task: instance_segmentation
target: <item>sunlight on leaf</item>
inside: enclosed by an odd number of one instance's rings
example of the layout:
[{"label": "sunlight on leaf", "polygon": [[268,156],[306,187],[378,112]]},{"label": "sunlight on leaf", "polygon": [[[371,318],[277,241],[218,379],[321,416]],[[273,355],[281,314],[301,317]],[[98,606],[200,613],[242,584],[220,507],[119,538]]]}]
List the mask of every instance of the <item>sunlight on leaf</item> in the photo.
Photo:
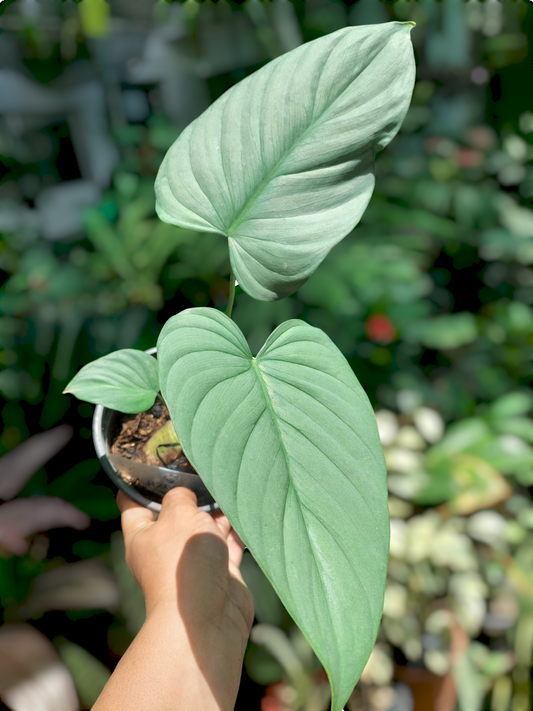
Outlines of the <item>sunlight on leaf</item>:
[{"label": "sunlight on leaf", "polygon": [[157,214],[164,221],[186,228],[228,236],[231,264],[241,287],[254,298],[270,302],[293,293],[310,276],[334,245],[349,233],[360,220],[374,189],[374,157],[396,136],[408,108],[415,80],[415,66],[410,36],[412,23],[391,22],[379,25],[345,28],[300,46],[274,60],[223,94],[207,111],[186,128],[167,153],[156,179]]},{"label": "sunlight on leaf", "polygon": [[72,394],[80,399],[128,414],[135,414],[147,410],[154,404],[159,388],[157,359],[141,351],[130,349],[123,349],[102,357],[84,366],[70,382],[64,392]]}]

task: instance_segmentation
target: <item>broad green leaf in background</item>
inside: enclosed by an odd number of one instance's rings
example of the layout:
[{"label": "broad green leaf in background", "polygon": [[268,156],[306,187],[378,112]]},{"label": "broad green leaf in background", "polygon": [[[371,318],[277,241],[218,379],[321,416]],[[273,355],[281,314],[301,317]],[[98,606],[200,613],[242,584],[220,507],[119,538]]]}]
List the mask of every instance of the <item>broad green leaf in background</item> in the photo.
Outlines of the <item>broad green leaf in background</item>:
[{"label": "broad green leaf in background", "polygon": [[384,24],[345,28],[305,44],[277,58],[223,94],[208,110],[186,128],[166,154],[156,180],[157,213],[162,220],[185,228],[228,236],[232,268],[242,288],[255,299],[272,301],[293,293],[310,276],[334,245],[349,233],[359,221],[371,197],[374,185],[374,157],[396,136],[408,108],[415,80],[415,63],[409,34],[413,23],[391,22]]},{"label": "broad green leaf in background", "polygon": [[70,393],[83,400],[125,413],[133,414],[145,411],[153,405],[159,390],[158,367],[156,358],[141,351],[130,349],[123,349],[102,357],[84,366],[68,385],[63,393]]},{"label": "broad green leaf in background", "polygon": [[457,690],[458,702],[458,707],[462,709],[469,709],[469,711],[480,711],[483,707],[483,702],[486,691],[484,687],[483,678],[474,665],[468,651],[460,655],[453,665],[452,672]]},{"label": "broad green leaf in background", "polygon": [[519,391],[505,394],[492,403],[489,410],[489,416],[491,420],[506,420],[509,418],[514,418],[526,415],[533,406],[533,398],[529,392]]},{"label": "broad green leaf in background", "polygon": [[510,418],[497,420],[493,425],[496,430],[500,433],[514,435],[533,444],[533,420],[525,417]]},{"label": "broad green leaf in background", "polygon": [[366,395],[342,353],[322,331],[295,319],[284,323],[273,332],[257,356],[253,358],[240,328],[223,313],[209,308],[194,308],[182,312],[166,322],[157,343],[161,388],[184,451],[274,587],[286,609],[304,633],[328,673],[333,693],[332,711],[340,711],[352,691],[371,652],[381,619],[388,555],[389,533],[385,464],[374,414]]},{"label": "broad green leaf in background", "polygon": [[419,332],[419,337],[422,344],[428,348],[441,350],[454,349],[471,343],[478,337],[478,331],[475,314],[467,312],[450,314],[443,314],[419,323],[414,326]]}]

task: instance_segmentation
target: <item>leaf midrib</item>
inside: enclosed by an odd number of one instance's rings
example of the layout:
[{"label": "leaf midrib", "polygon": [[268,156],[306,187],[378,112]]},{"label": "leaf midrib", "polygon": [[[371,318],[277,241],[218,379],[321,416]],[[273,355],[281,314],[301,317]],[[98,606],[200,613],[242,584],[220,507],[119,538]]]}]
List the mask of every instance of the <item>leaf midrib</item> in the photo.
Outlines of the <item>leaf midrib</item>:
[{"label": "leaf midrib", "polygon": [[274,409],[265,381],[260,371],[260,367],[256,359],[252,357],[251,364],[252,369],[255,373],[260,385],[266,405],[277,433],[280,444],[288,471],[290,470],[289,465],[289,458],[283,440],[280,428],[279,427],[277,415]]},{"label": "leaf midrib", "polygon": [[[258,187],[246,202],[241,210],[239,215],[232,223],[228,229],[226,235],[229,239],[240,225],[241,225],[256,199],[263,191],[266,186],[276,175],[279,168],[287,159],[290,155],[302,142],[306,136],[322,119],[326,115],[348,88],[353,84],[354,78],[324,110],[314,121],[312,121],[299,137],[281,157],[263,180]],[[368,65],[366,65],[359,75],[367,69]]]},{"label": "leaf midrib", "polygon": [[[261,388],[267,408],[270,413],[271,419],[277,432],[280,445],[284,456],[287,469],[288,479],[289,485],[292,486],[293,490],[302,510],[304,507],[297,490],[293,484],[290,474],[290,470],[289,459],[278,422],[278,418],[275,411],[264,379],[260,371],[260,367],[256,359],[252,357],[251,364],[252,368],[255,372]],[[302,511],[302,515],[305,527],[308,537],[314,563],[319,571],[319,566],[309,534],[307,523]],[[323,582],[319,574],[321,586],[327,599]],[[329,607],[325,604],[329,615],[330,613]],[[285,507],[286,505],[288,496],[285,499]]]}]

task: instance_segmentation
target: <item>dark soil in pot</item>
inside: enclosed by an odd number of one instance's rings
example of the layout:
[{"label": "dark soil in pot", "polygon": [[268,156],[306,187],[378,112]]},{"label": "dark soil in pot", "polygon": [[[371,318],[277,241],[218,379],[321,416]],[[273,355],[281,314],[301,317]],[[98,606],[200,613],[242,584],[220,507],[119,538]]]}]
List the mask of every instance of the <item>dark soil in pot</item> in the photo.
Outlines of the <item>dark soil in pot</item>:
[{"label": "dark soil in pot", "polygon": [[[98,405],[93,416],[93,440],[97,455],[103,468],[115,485],[135,501],[157,513],[161,510],[162,499],[169,490],[177,486],[189,488],[196,494],[198,507],[202,510],[212,512],[220,508],[184,454],[164,403],[158,398],[151,409],[137,415],[130,415]],[[156,358],[156,347],[144,351]]]},{"label": "dark soil in pot", "polygon": [[[161,501],[166,492],[178,484],[179,473],[197,474],[183,452],[173,429],[167,407],[158,398],[153,406],[148,411],[134,415],[121,414],[115,428],[115,435],[109,453],[147,465],[164,468],[165,472],[160,481],[152,481],[149,489],[141,479],[123,471],[118,472],[123,480],[149,499]],[[175,476],[170,471],[176,471]]]}]

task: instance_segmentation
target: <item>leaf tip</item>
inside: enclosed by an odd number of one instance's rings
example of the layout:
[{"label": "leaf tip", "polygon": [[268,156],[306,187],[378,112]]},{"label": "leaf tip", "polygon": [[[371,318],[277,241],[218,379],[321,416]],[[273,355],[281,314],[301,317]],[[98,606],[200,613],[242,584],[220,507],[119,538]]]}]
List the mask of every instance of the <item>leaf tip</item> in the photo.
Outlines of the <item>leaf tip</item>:
[{"label": "leaf tip", "polygon": [[416,27],[417,22],[411,20],[407,21],[397,21],[393,23],[410,33],[413,28]]}]

